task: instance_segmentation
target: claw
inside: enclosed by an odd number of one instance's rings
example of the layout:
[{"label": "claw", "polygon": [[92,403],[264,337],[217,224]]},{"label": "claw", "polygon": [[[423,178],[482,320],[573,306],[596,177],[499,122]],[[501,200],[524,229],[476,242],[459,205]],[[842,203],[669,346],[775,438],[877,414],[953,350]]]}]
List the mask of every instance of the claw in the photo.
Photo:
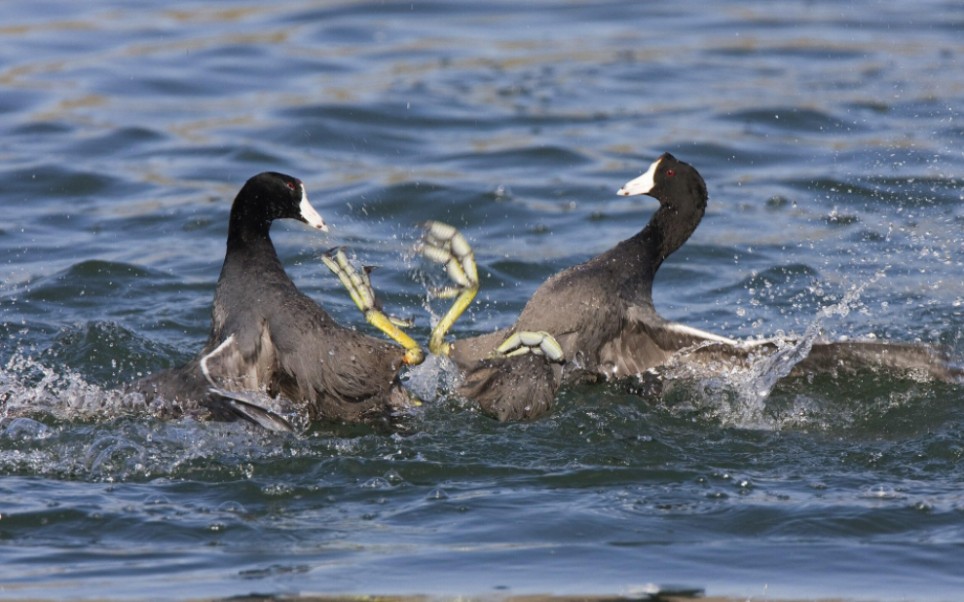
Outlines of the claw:
[{"label": "claw", "polygon": [[456,286],[433,290],[432,295],[438,298],[455,298],[453,304],[432,331],[429,344],[430,351],[437,355],[448,355],[451,346],[443,340],[445,336],[459,316],[467,309],[478,292],[479,282],[476,264],[472,248],[462,234],[453,226],[438,221],[430,221],[425,224],[425,233],[417,249],[425,257],[431,261],[445,265],[447,275]]},{"label": "claw", "polygon": [[414,318],[400,318],[396,316],[392,315],[388,315],[387,317],[392,324],[399,328],[409,328],[414,327],[415,323]]},{"label": "claw", "polygon": [[338,247],[329,251],[321,258],[324,264],[338,277],[356,305],[362,312],[369,323],[406,349],[402,360],[409,365],[417,365],[424,361],[424,354],[417,342],[399,328],[409,324],[387,315],[378,307],[369,276],[371,268],[367,267],[360,272],[350,263],[342,248]]},{"label": "claw", "polygon": [[496,354],[511,357],[528,353],[544,356],[554,362],[561,363],[565,360],[563,349],[556,339],[550,333],[543,331],[520,331],[509,336],[496,350]]}]

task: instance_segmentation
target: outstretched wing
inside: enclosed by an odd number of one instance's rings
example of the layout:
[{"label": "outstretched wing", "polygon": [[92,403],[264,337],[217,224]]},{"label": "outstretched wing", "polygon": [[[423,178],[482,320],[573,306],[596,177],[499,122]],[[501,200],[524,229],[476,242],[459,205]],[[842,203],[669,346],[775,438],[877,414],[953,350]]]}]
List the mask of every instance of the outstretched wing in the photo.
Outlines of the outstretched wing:
[{"label": "outstretched wing", "polygon": [[725,365],[744,365],[754,357],[780,355],[786,363],[787,373],[791,375],[826,372],[833,370],[883,370],[945,381],[964,379],[964,369],[950,361],[945,353],[928,345],[912,343],[896,343],[876,341],[825,341],[800,338],[781,337],[772,339],[740,341],[661,319],[653,313],[642,320],[631,310],[628,314],[630,318],[618,337],[604,346],[601,356],[607,375],[617,378],[639,375],[668,363],[693,363],[710,367]]},{"label": "outstretched wing", "polygon": [[208,391],[213,397],[209,402],[228,410],[232,414],[272,431],[279,432],[294,432],[293,427],[284,417],[267,408],[263,384],[259,377],[272,370],[266,364],[274,354],[270,345],[259,345],[246,354],[237,336],[232,334],[210,352],[202,356],[199,362],[200,369],[209,386]]},{"label": "outstretched wing", "polygon": [[212,387],[232,391],[259,390],[261,381],[259,377],[269,373],[273,355],[270,341],[264,336],[259,337],[266,341],[267,345],[259,343],[247,345],[252,349],[245,349],[245,344],[233,333],[211,351],[202,356],[199,363],[203,375]]},{"label": "outstretched wing", "polygon": [[651,307],[633,306],[627,310],[622,327],[616,337],[604,343],[599,354],[600,372],[609,378],[618,379],[638,375],[666,363],[678,353],[684,350],[705,350],[704,353],[746,355],[746,351],[738,341],[678,323],[668,321],[659,316]]}]

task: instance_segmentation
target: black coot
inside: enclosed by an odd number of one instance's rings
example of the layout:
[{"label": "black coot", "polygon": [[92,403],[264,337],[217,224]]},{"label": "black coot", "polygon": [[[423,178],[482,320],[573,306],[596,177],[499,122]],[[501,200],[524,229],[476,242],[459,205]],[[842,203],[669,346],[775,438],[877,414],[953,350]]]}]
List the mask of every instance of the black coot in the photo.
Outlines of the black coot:
[{"label": "black coot", "polygon": [[[441,340],[454,318],[442,322],[432,336],[432,352],[448,354],[465,375],[459,393],[478,402],[484,411],[502,420],[535,418],[549,410],[561,384],[577,380],[630,375],[666,360],[675,348],[683,345],[699,332],[688,328],[678,332],[655,312],[652,300],[653,279],[662,262],[688,239],[700,222],[706,208],[707,192],[703,179],[694,168],[667,153],[658,158],[643,175],[624,186],[620,194],[647,194],[659,200],[659,208],[642,231],[589,261],[555,274],[538,288],[512,327],[482,336],[445,343]],[[464,263],[464,241],[458,233],[448,232],[444,224],[432,223],[426,238],[427,257],[443,262],[447,251],[457,258],[449,263],[450,273]],[[497,352],[499,345],[518,332],[539,343],[538,333],[548,333],[550,343],[543,354],[527,353],[506,356]],[[475,281],[465,287],[474,295]],[[457,305],[467,306],[464,296]],[[474,265],[466,271],[474,276]]]},{"label": "black coot", "polygon": [[[447,343],[443,336],[473,299],[478,287],[474,257],[465,239],[452,226],[430,221],[423,243],[424,256],[446,265],[450,276],[459,287],[457,300],[433,332],[429,349],[434,353],[449,356],[464,374],[458,393],[479,403],[483,411],[501,420],[532,419],[550,410],[560,385],[573,382],[637,377],[672,361],[719,365],[719,360],[744,361],[752,351],[784,349],[794,341],[740,342],[663,319],[656,311],[652,299],[652,285],[660,265],[690,237],[704,216],[708,197],[705,182],[695,168],[665,152],[640,176],[619,189],[618,195],[649,195],[658,200],[660,206],[642,231],[592,259],[552,276],[536,290],[512,328]],[[795,361],[797,371],[869,366],[922,371],[941,380],[959,375],[940,354],[923,345],[848,342],[811,344]]]},{"label": "black coot", "polygon": [[235,198],[230,215],[226,254],[214,297],[211,334],[200,354],[184,366],[146,377],[133,386],[151,402],[160,397],[167,403],[171,414],[190,413],[204,418],[227,419],[241,416],[273,429],[288,429],[285,420],[258,405],[258,395],[279,396],[314,420],[361,421],[409,404],[409,396],[399,383],[398,373],[406,362],[406,350],[391,343],[340,326],[324,309],[298,290],[285,271],[268,234],[272,222],[277,219],[294,218],[322,231],[327,229],[320,215],[309,204],[302,181],[282,173],[264,172],[249,179]]}]

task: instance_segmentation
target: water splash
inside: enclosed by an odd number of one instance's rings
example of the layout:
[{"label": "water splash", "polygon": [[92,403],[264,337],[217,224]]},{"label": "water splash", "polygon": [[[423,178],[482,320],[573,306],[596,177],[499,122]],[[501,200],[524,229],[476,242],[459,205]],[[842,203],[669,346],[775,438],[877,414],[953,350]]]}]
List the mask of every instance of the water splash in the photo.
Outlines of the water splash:
[{"label": "water splash", "polygon": [[[428,353],[423,363],[408,370],[404,377],[406,386],[412,393],[422,401],[433,402],[450,395],[457,387],[461,378],[459,370],[449,358]],[[425,270],[426,261],[412,244],[409,253],[405,256],[406,264],[413,274],[413,278],[424,292],[421,301],[421,310],[429,319],[428,332],[435,328],[443,317],[433,306],[436,296],[433,292],[445,287],[439,285],[440,279],[434,265]]]},{"label": "water splash", "polygon": [[476,408],[475,404],[459,396],[456,392],[463,378],[460,371],[451,359],[430,354],[423,363],[408,370],[404,378],[406,388],[423,403],[435,405],[441,401],[458,405],[459,409],[467,410]]},{"label": "water splash", "polygon": [[813,409],[811,400],[801,396],[793,400],[794,407],[782,412],[779,418],[768,411],[768,403],[776,385],[789,375],[797,365],[808,357],[815,342],[820,339],[828,320],[845,317],[864,306],[860,298],[867,287],[871,286],[885,276],[885,270],[880,270],[864,283],[854,286],[837,302],[820,308],[801,336],[797,337],[779,336],[763,340],[746,341],[740,345],[747,353],[745,361],[720,361],[703,364],[680,361],[661,374],[664,383],[663,394],[673,396],[676,382],[698,383],[699,409],[708,411],[723,424],[729,426],[767,430],[778,429],[810,413]]},{"label": "water splash", "polygon": [[768,355],[761,355],[751,366],[750,377],[742,389],[744,396],[765,401],[777,383],[791,372],[793,368],[808,356],[814,343],[820,336],[828,319],[835,317],[845,318],[852,311],[860,309],[863,304],[860,299],[864,290],[884,277],[885,273],[882,269],[865,282],[851,288],[839,302],[821,308],[806,329],[803,335],[797,339],[771,339],[777,345],[777,351]]},{"label": "water splash", "polygon": [[143,398],[139,395],[104,388],[88,382],[80,375],[60,367],[53,368],[29,356],[15,355],[0,369],[0,475],[42,475],[58,478],[113,482],[146,480],[160,476],[249,478],[256,462],[267,458],[338,455],[339,437],[318,441],[316,434],[305,434],[299,438],[268,432],[241,421],[229,423],[202,422],[189,417],[173,420],[158,420],[150,416],[155,407],[145,407]]},{"label": "water splash", "polygon": [[134,404],[143,400],[134,395],[103,388],[88,382],[80,375],[64,367],[56,369],[46,365],[30,356],[14,354],[0,370],[0,419],[30,414],[46,414],[61,420],[81,420],[97,418],[107,418],[130,412]]}]

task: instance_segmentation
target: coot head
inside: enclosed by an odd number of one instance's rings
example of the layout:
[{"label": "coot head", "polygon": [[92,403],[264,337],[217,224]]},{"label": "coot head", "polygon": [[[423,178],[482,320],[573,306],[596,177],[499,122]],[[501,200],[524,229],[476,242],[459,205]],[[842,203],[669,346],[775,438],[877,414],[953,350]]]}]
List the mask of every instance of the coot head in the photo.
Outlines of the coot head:
[{"label": "coot head", "polygon": [[620,188],[617,193],[622,196],[647,195],[656,198],[660,204],[660,208],[653,217],[650,226],[659,246],[658,256],[653,258],[657,266],[670,254],[680,247],[689,238],[700,222],[705,212],[708,196],[706,185],[698,171],[690,165],[677,159],[671,153],[664,153],[640,176],[630,181]]},{"label": "coot head", "polygon": [[296,219],[322,231],[327,231],[327,227],[321,216],[312,206],[308,200],[303,183],[298,179],[285,174],[274,172],[263,172],[249,179],[239,192],[232,206],[229,227],[229,242],[232,237],[238,236],[242,238],[266,236],[272,221],[276,219]]},{"label": "coot head", "polygon": [[679,160],[668,152],[663,154],[651,164],[646,172],[622,186],[616,193],[621,196],[648,195],[657,199],[662,204],[672,204],[675,199],[692,199],[705,207],[708,195],[705,182],[700,174],[689,164]]}]

